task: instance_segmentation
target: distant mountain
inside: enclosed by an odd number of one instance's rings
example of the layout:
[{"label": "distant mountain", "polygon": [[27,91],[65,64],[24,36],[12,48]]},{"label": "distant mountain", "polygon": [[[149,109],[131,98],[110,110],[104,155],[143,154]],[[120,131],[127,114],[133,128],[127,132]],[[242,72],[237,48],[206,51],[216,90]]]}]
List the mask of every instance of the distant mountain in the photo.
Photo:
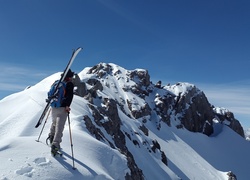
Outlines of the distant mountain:
[{"label": "distant mountain", "polygon": [[[109,63],[100,63],[92,67],[86,68],[74,77],[75,94],[72,106],[71,119],[73,126],[72,130],[73,134],[77,171],[69,170],[68,165],[72,159],[66,150],[71,146],[66,143],[65,137],[69,137],[66,127],[63,143],[66,156],[64,161],[56,161],[48,155],[50,149],[34,142],[28,143],[31,137],[35,138],[40,133],[34,126],[44,106],[46,95],[50,85],[59,77],[60,73],[55,74],[45,79],[39,83],[19,93],[11,95],[0,101],[0,109],[4,111],[0,115],[0,153],[11,156],[11,158],[23,162],[18,156],[8,154],[17,150],[19,143],[26,144],[18,153],[30,152],[30,146],[35,147],[36,154],[31,153],[33,159],[44,160],[44,166],[26,165],[21,174],[17,173],[17,164],[13,165],[13,159],[8,167],[13,169],[13,174],[3,171],[2,177],[6,179],[26,176],[41,179],[46,179],[40,174],[45,173],[45,177],[65,179],[83,178],[87,179],[218,179],[247,179],[250,175],[248,164],[250,160],[249,154],[250,144],[245,139],[243,128],[240,123],[229,110],[211,105],[203,92],[194,85],[189,83],[177,83],[173,85],[163,85],[160,81],[155,84],[151,81],[147,70],[141,69],[127,70],[115,64]],[[48,127],[43,134],[42,141],[47,137]],[[5,169],[0,164],[0,170]],[[43,169],[47,168],[46,174]],[[38,157],[38,153],[43,155]],[[55,173],[60,171],[60,175]],[[57,165],[59,162],[62,166]],[[9,139],[4,141],[1,139]]]}]

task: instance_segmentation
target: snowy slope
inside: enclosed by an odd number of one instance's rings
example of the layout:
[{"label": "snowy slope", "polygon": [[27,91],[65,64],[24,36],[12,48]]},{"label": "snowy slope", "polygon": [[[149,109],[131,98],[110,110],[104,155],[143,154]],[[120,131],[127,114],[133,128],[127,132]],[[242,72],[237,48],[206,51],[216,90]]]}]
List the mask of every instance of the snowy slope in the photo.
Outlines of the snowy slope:
[{"label": "snowy slope", "polygon": [[3,164],[0,165],[0,175],[1,179],[31,179],[29,177],[36,179],[118,179],[122,179],[127,171],[126,162],[124,157],[120,155],[117,151],[98,141],[84,131],[77,127],[82,118],[80,114],[77,114],[85,108],[80,105],[84,105],[84,99],[76,97],[72,106],[73,110],[71,115],[73,139],[73,146],[75,157],[75,165],[77,170],[72,169],[72,163],[68,127],[65,127],[64,136],[64,140],[62,144],[64,154],[63,158],[53,158],[50,154],[50,148],[45,144],[45,140],[49,131],[49,122],[47,123],[40,142],[36,142],[41,129],[35,129],[34,126],[40,115],[45,101],[46,93],[50,85],[58,75],[58,73],[44,80],[33,87],[16,94],[14,94],[4,99],[0,102],[1,112],[0,118],[1,138],[0,154]]},{"label": "snowy slope", "polygon": [[[92,118],[92,111],[88,105],[88,101],[81,97],[75,95],[72,105],[72,110],[70,116],[73,140],[73,146],[76,170],[72,169],[73,162],[69,134],[68,123],[66,123],[62,145],[64,156],[55,158],[50,155],[50,148],[45,144],[45,140],[49,131],[51,121],[50,116],[44,130],[39,142],[36,142],[42,127],[34,128],[35,125],[45,105],[46,94],[52,82],[60,77],[60,73],[56,73],[33,86],[20,92],[7,97],[0,101],[0,155],[2,162],[0,166],[0,179],[81,179],[124,179],[125,175],[130,173],[127,163],[126,157],[115,148],[111,148],[107,142],[98,141],[87,129],[83,120],[83,116],[87,115]],[[250,160],[248,153],[250,149],[250,144],[236,133],[226,126],[221,127],[223,130],[217,136],[209,137],[200,133],[193,133],[183,129],[178,129],[174,126],[169,126],[165,123],[161,123],[161,131],[157,129],[153,120],[148,120],[145,124],[148,130],[148,136],[136,132],[140,132],[138,128],[141,122],[127,116],[124,112],[130,113],[129,109],[122,110],[118,109],[119,116],[122,122],[121,128],[123,132],[129,132],[132,139],[139,143],[136,145],[126,136],[126,146],[133,155],[136,163],[143,172],[145,179],[228,179],[227,172],[231,171],[237,175],[238,179],[246,179],[250,177],[250,173],[248,167]],[[119,70],[122,74],[110,76],[102,80],[102,83],[107,85],[98,95],[104,97],[111,97],[124,104],[124,99],[133,99],[132,105],[132,109],[137,109],[144,103],[142,99],[122,90],[125,86],[133,86],[137,81],[132,81],[126,82],[126,76],[127,70],[112,64],[113,68]],[[161,147],[161,151],[165,152],[168,162],[168,167],[161,160],[160,150],[149,154],[150,144],[145,145],[144,142],[149,142],[152,140],[157,140]],[[96,76],[93,74],[85,74],[90,69],[86,68],[78,75],[83,81]],[[112,142],[112,137],[103,130],[102,131],[107,139]],[[95,105],[102,105],[102,103],[95,101]],[[154,99],[148,99],[148,101],[154,101]]]}]

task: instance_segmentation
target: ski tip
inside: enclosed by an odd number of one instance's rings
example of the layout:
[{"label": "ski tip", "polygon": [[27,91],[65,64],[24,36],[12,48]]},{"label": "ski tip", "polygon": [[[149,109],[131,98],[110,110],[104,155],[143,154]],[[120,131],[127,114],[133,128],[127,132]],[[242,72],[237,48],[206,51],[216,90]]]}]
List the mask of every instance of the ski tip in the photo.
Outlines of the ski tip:
[{"label": "ski tip", "polygon": [[81,47],[79,47],[75,49],[72,49],[73,53],[72,51],[72,57],[76,52],[77,54],[84,48]]},{"label": "ski tip", "polygon": [[80,51],[84,48],[81,47],[77,47],[79,48],[75,49],[75,51]]}]

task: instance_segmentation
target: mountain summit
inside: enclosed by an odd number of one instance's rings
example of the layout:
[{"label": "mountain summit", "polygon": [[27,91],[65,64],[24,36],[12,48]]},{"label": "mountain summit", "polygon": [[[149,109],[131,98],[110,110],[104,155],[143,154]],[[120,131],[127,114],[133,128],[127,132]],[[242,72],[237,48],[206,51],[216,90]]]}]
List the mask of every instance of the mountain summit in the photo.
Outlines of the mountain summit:
[{"label": "mountain summit", "polygon": [[[69,133],[65,127],[63,142],[64,159],[57,160],[50,156],[50,150],[44,143],[37,143],[33,141],[40,132],[34,126],[44,107],[47,92],[50,86],[61,74],[57,73],[43,80],[39,83],[20,92],[7,97],[0,101],[1,112],[0,117],[0,153],[8,163],[0,166],[2,179],[23,179],[30,177],[41,179],[134,179],[231,179],[236,178],[247,179],[250,175],[247,165],[250,161],[248,153],[250,147],[249,142],[245,140],[243,128],[240,123],[229,110],[211,105],[203,92],[194,85],[189,83],[179,83],[172,85],[162,85],[161,80],[155,84],[150,81],[150,76],[147,70],[141,69],[127,70],[115,64],[109,63],[100,63],[92,67],[86,68],[74,77],[75,93],[72,105],[71,120],[73,125],[72,131],[77,171],[69,169],[69,164],[72,159],[70,155],[70,145],[67,140]],[[49,128],[47,124],[42,135],[42,142],[46,139]],[[27,158],[21,158],[14,153],[23,155]],[[11,170],[5,170],[5,165]],[[47,123],[51,123],[49,117]]]},{"label": "mountain summit", "polygon": [[[179,128],[185,128],[193,132],[199,132],[211,136],[215,131],[214,124],[219,123],[227,125],[241,136],[244,137],[244,131],[239,121],[235,119],[233,113],[224,108],[220,108],[210,105],[204,93],[195,86],[195,85],[187,83],[178,83],[174,85],[170,85],[162,86],[160,81],[154,84],[150,81],[150,76],[146,70],[140,69],[129,71],[114,64],[101,63],[87,70],[85,70],[78,76],[82,77],[76,79],[77,94],[83,97],[91,97],[88,101],[93,104],[95,99],[100,99],[104,102],[108,99],[114,101],[115,105],[126,115],[130,118],[140,120],[142,119],[156,122],[156,127],[160,130],[162,121],[169,126],[174,125]],[[113,93],[111,95],[105,95],[105,91]],[[88,90],[84,84],[90,86]],[[98,109],[106,109],[100,107]]]}]

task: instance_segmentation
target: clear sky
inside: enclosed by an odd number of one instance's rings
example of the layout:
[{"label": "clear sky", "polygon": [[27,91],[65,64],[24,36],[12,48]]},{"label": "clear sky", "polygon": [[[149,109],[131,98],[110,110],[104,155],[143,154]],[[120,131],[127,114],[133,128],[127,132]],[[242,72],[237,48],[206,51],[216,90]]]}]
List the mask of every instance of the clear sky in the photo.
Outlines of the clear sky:
[{"label": "clear sky", "polygon": [[0,99],[10,94],[23,90],[26,86],[35,84],[44,78],[56,72],[62,71],[71,55],[73,49],[80,46],[84,48],[75,61],[71,69],[79,73],[83,68],[93,66],[99,62],[114,63],[130,70],[138,68],[147,69],[153,82],[161,80],[165,83],[188,82],[192,83],[205,92],[210,102],[216,106],[221,106],[233,111],[237,119],[241,121],[245,127],[250,127],[250,79],[249,75],[250,59],[250,0],[189,0],[67,0],[0,0],[0,65],[1,69],[0,78]]}]

